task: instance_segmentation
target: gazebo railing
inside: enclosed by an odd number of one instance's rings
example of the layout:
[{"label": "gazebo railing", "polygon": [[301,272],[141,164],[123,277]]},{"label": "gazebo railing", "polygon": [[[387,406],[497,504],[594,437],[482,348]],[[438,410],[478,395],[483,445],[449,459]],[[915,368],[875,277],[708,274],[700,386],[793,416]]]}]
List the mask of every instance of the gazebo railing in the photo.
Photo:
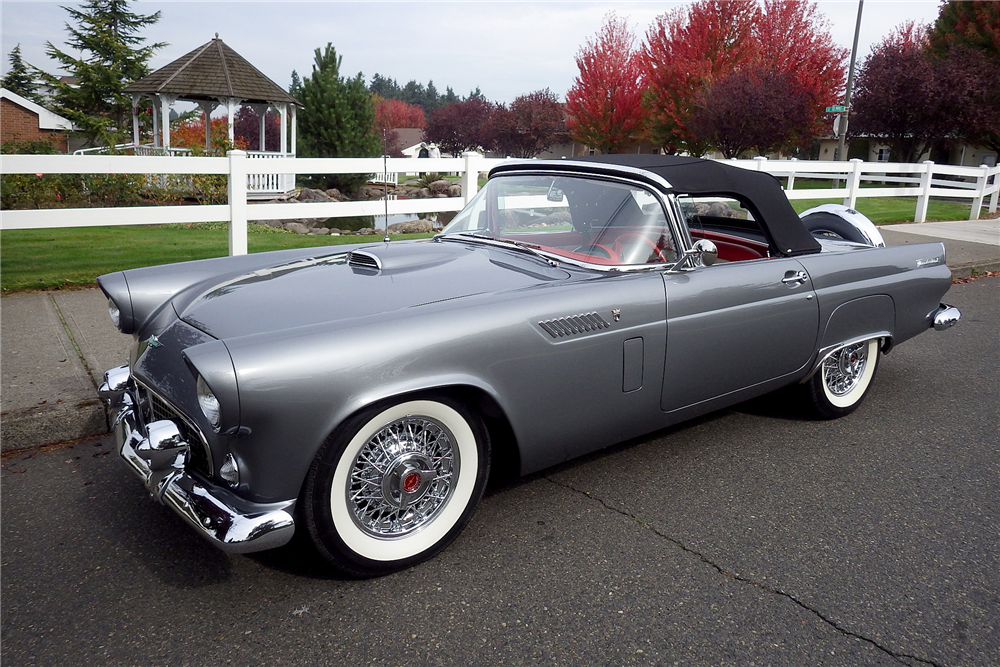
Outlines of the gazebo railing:
[{"label": "gazebo railing", "polygon": [[[248,199],[267,199],[295,190],[295,174],[261,174],[249,173],[247,180]],[[247,157],[252,159],[269,158],[294,158],[295,154],[289,153],[258,151],[246,151]]]}]

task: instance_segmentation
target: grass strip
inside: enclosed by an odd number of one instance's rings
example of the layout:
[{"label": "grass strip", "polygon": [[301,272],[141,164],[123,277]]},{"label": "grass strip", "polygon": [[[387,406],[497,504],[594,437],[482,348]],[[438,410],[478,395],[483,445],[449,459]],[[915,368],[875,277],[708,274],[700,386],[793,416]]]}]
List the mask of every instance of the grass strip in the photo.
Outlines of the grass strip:
[{"label": "grass strip", "polygon": [[[5,293],[16,291],[86,286],[94,284],[97,276],[120,270],[228,255],[228,233],[223,223],[211,228],[195,225],[126,226],[3,231],[0,235],[0,288]],[[293,234],[249,233],[248,248],[252,253],[295,248],[327,246],[381,241],[381,236],[313,236]],[[427,238],[431,234],[392,235],[392,239]]]}]

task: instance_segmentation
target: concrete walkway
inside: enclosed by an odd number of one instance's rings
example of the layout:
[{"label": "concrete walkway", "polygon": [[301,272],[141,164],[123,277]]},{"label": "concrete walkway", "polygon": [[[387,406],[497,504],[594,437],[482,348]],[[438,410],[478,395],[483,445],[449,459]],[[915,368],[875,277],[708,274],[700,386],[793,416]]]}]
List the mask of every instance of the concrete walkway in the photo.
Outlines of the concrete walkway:
[{"label": "concrete walkway", "polygon": [[[95,393],[105,370],[125,363],[133,338],[121,334],[114,328],[107,313],[107,301],[99,289],[16,294],[0,298],[0,444],[3,452],[108,433],[109,423],[104,406]],[[955,277],[965,277],[974,272],[1000,270],[1000,219],[989,220],[893,225],[880,227],[888,246],[941,241],[946,245],[948,263]]]}]

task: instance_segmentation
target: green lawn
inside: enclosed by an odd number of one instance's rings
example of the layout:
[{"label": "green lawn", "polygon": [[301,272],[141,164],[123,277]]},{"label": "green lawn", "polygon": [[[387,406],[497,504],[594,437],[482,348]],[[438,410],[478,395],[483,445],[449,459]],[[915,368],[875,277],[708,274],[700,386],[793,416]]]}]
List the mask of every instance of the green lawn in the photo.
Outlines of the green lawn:
[{"label": "green lawn", "polygon": [[[916,205],[915,198],[865,198],[856,200],[856,209],[877,224],[881,224],[913,222]],[[928,206],[927,221],[944,221],[965,220],[969,218],[970,205],[946,201],[931,200]],[[824,203],[843,203],[843,199],[806,199],[791,201],[793,209],[799,213]]]},{"label": "green lawn", "polygon": [[[132,268],[228,255],[228,233],[222,224],[207,229],[182,225],[158,226],[126,226],[54,229],[48,230],[7,230],[0,233],[0,288],[5,293],[13,291],[90,285],[101,274]],[[369,236],[315,236],[269,233],[249,233],[248,238],[249,251],[253,252],[377,241],[381,237]],[[411,234],[407,235],[393,235],[392,239],[423,238],[431,234]]]},{"label": "green lawn", "polygon": [[[224,224],[210,225],[121,226],[40,230],[10,230],[0,233],[0,288],[3,292],[91,285],[100,274],[131,268],[228,255],[228,236]],[[312,236],[272,233],[249,233],[248,240],[250,252],[375,241],[373,236]],[[871,198],[858,200],[856,208],[877,223],[912,222],[915,206],[915,198]],[[928,221],[968,219],[969,204],[932,200],[928,209]],[[792,200],[793,209],[800,212],[822,203],[841,203],[839,199]],[[428,234],[402,235],[397,238],[427,238]],[[828,187],[823,180],[818,187]]]}]

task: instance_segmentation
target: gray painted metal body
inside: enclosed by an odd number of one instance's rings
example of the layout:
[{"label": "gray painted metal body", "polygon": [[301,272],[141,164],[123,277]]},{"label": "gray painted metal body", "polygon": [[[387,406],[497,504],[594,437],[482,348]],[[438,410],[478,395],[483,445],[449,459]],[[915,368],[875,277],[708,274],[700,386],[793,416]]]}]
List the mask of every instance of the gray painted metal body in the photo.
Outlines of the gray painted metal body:
[{"label": "gray painted metal body", "polygon": [[[931,327],[951,280],[941,243],[882,248],[822,239],[822,252],[717,264],[671,273],[656,269],[610,271],[564,262],[558,267],[519,249],[441,238],[433,240],[285,251],[133,270],[100,278],[101,288],[123,307],[123,329],[137,338],[130,364],[136,385],[153,391],[188,421],[206,449],[199,484],[218,487],[247,513],[254,507],[292,507],[317,451],[345,420],[368,406],[426,392],[449,392],[508,425],[519,464],[524,474],[808,378],[829,345],[880,337],[886,350]],[[208,422],[196,399],[196,372],[202,376],[221,403],[222,423],[217,431]],[[227,490],[216,473],[230,455],[240,466],[239,486]],[[382,268],[351,266],[348,253],[362,247]]]}]

